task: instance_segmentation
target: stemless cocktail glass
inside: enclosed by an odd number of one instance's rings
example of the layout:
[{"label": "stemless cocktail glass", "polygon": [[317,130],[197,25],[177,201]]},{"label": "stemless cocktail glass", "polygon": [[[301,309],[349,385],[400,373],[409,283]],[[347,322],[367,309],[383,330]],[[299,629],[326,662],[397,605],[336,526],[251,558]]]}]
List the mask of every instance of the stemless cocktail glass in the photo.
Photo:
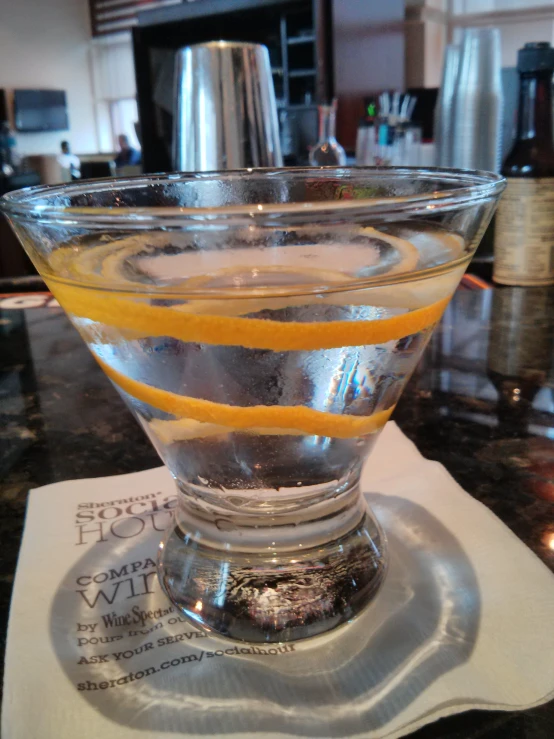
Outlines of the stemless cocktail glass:
[{"label": "stemless cocktail glass", "polygon": [[3,209],[36,266],[97,360],[146,432],[175,479],[179,493],[174,522],[160,546],[159,575],[164,590],[176,606],[202,626],[227,637],[255,642],[292,640],[323,633],[353,618],[372,601],[386,573],[387,555],[384,534],[366,506],[359,487],[361,469],[478,244],[504,185],[501,178],[487,173],[440,170],[320,168],[163,175],[121,180],[109,179],[21,191],[4,197]]}]

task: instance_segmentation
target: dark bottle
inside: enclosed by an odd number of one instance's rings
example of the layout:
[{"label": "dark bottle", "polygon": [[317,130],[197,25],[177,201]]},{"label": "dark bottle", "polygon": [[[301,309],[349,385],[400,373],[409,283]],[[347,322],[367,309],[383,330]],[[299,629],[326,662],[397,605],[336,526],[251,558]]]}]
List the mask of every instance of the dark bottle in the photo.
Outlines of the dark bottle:
[{"label": "dark bottle", "polygon": [[508,178],[508,184],[496,215],[494,250],[494,280],[500,284],[526,286],[554,284],[554,153],[552,111],[552,76],[554,68],[554,50],[548,42],[531,42],[518,51],[518,70],[520,74],[518,121],[516,140],[502,168],[502,174]]}]

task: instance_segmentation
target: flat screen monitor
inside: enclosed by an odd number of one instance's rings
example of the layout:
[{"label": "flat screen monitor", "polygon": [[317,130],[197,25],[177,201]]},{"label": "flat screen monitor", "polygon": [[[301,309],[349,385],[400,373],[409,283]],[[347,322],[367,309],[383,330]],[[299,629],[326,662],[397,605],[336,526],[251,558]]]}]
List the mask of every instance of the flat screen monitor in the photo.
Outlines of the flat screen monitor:
[{"label": "flat screen monitor", "polygon": [[18,132],[25,132],[62,131],[69,128],[65,91],[55,90],[14,90],[14,107],[15,127]]}]

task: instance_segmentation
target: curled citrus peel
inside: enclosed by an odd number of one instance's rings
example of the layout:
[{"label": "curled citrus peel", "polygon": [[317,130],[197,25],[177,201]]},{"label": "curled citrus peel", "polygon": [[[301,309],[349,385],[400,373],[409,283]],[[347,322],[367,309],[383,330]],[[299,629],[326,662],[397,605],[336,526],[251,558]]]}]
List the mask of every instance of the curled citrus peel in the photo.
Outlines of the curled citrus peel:
[{"label": "curled citrus peel", "polygon": [[[429,328],[440,319],[455,286],[450,279],[433,292],[427,284],[415,295],[407,294],[408,306],[402,299],[402,290],[380,291],[380,287],[341,291],[353,276],[343,272],[276,265],[272,270],[305,273],[313,285],[317,277],[327,285],[328,292],[291,295],[277,291],[253,290],[250,297],[190,300],[168,306],[151,304],[162,293],[145,285],[142,295],[136,292],[137,284],[125,279],[125,265],[128,258],[161,245],[172,237],[163,234],[147,245],[137,237],[99,245],[80,252],[78,247],[63,247],[52,254],[50,264],[56,273],[89,285],[80,287],[50,278],[51,289],[62,306],[75,318],[88,319],[92,324],[79,323],[79,329],[92,344],[157,337],[172,337],[179,341],[277,351],[309,351],[384,343],[415,334]],[[106,374],[121,390],[135,399],[172,416],[174,420],[151,419],[148,423],[150,431],[165,443],[229,433],[234,431],[262,435],[291,435],[304,434],[343,438],[359,437],[379,430],[391,415],[393,407],[365,416],[333,414],[302,406],[234,406],[176,394],[130,378],[96,357]],[[320,304],[388,306],[405,312],[376,320],[346,320],[311,322],[287,322],[244,317],[257,311]],[[418,251],[411,243],[367,228],[373,236],[389,241],[400,255],[400,262],[392,266],[388,273],[410,271],[417,267]],[[179,282],[178,288],[196,290],[222,273],[221,269],[214,273],[185,278]],[[105,285],[116,284],[123,289],[116,293],[101,289]]]},{"label": "curled citrus peel", "polygon": [[198,314],[169,307],[149,305],[143,302],[113,296],[108,293],[65,285],[54,284],[51,290],[64,309],[75,317],[84,318],[126,331],[138,332],[146,337],[170,336],[180,341],[282,351],[306,351],[384,343],[417,333],[431,326],[439,320],[450,299],[446,297],[430,305],[402,314],[383,319],[367,321],[287,322],[220,315]]},{"label": "curled citrus peel", "polygon": [[[343,291],[343,287],[356,276],[345,271],[324,269],[300,265],[304,246],[277,248],[268,252],[278,263],[265,265],[266,272],[293,272],[300,283],[305,278],[307,287],[321,283],[327,287],[320,292],[296,295],[280,294],[278,289],[250,289],[250,297],[198,298],[166,306],[150,304],[161,292],[145,285],[143,295],[136,294],[137,284],[125,276],[130,259],[175,244],[185,249],[182,233],[144,232],[136,235],[91,246],[69,246],[56,249],[50,256],[50,264],[55,274],[84,283],[89,287],[80,287],[50,278],[51,289],[62,306],[75,317],[92,321],[97,325],[79,325],[86,341],[112,343],[151,337],[173,337],[179,341],[282,351],[306,351],[384,343],[420,332],[439,320],[455,285],[451,279],[426,281],[421,286],[399,285],[390,289],[375,287]],[[307,305],[387,306],[402,313],[377,320],[345,320],[313,322],[287,322],[244,317],[263,310],[276,310]],[[388,242],[399,259],[388,266],[387,275],[399,272],[410,272],[417,268],[419,251],[410,241],[370,228],[360,228],[360,234],[372,239]],[[230,285],[236,269],[240,278],[248,275],[247,265],[220,268],[210,272],[209,267],[216,255],[210,261],[190,264],[193,273],[199,269],[204,271],[184,277],[172,289],[197,291],[223,276]],[[103,285],[129,286],[130,292],[110,292],[102,289]],[[242,249],[234,256],[240,261],[248,256],[250,250]],[[287,265],[291,248],[296,255],[294,264]],[[209,250],[194,256],[204,258],[211,254]],[[262,258],[263,254],[252,253],[251,259]]]},{"label": "curled citrus peel", "polygon": [[333,414],[301,406],[265,406],[261,405],[248,407],[236,406],[180,395],[134,380],[114,369],[96,356],[97,361],[107,375],[119,388],[132,397],[157,409],[180,418],[225,427],[229,430],[238,430],[256,433],[254,429],[273,430],[279,429],[284,435],[292,430],[306,434],[343,438],[352,438],[374,432],[384,425],[392,413],[394,406],[367,416],[357,416]]}]

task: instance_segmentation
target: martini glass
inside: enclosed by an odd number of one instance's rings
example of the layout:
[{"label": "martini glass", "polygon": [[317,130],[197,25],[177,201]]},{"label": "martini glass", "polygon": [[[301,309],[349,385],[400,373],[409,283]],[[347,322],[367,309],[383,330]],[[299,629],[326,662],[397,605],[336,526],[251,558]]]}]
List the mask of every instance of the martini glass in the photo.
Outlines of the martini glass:
[{"label": "martini glass", "polygon": [[25,190],[7,195],[1,205],[31,259],[174,476],[179,494],[174,520],[159,547],[159,579],[171,601],[200,626],[231,639],[255,642],[291,641],[324,633],[354,618],[373,601],[387,571],[387,548],[384,534],[364,501],[359,485],[361,470],[477,246],[505,184],[494,174],[448,170],[319,168],[159,175],[138,178],[101,180]]}]

